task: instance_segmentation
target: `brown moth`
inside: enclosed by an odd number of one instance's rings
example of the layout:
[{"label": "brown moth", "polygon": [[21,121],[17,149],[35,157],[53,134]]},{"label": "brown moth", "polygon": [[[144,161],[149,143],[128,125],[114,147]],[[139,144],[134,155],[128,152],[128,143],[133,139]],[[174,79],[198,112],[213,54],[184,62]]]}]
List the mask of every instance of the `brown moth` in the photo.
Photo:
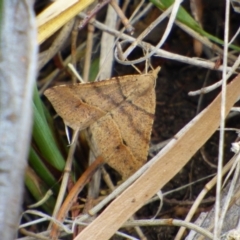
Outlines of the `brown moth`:
[{"label": "brown moth", "polygon": [[113,78],[99,82],[87,83],[82,84],[62,85],[47,89],[44,93],[51,103],[56,111],[63,119],[65,124],[75,130],[79,130],[88,129],[90,144],[96,157],[101,155],[106,163],[119,172],[124,179],[130,176],[142,166],[146,161],[148,153],[150,137],[154,118],[156,101],[155,98],[155,83],[160,67],[146,74],[138,75],[130,75]]}]

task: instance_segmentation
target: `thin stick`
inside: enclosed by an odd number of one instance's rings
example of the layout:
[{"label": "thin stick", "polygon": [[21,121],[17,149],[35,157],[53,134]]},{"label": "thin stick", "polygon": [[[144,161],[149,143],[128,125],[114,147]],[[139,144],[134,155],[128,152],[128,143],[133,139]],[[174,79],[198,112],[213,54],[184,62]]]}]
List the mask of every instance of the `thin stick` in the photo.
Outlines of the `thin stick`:
[{"label": "thin stick", "polygon": [[[88,30],[86,47],[85,60],[84,65],[83,76],[84,82],[88,82],[89,80],[90,65],[91,61],[93,45],[93,39],[95,28],[92,24],[88,24]],[[92,18],[95,19],[95,17]]]},{"label": "thin stick", "polygon": [[69,35],[72,30],[74,24],[74,20],[71,20],[67,23],[66,23],[52,43],[51,45],[47,50],[40,53],[39,52],[38,61],[38,70],[40,71],[45,64],[56,55],[57,52],[59,52],[62,46],[65,42]]},{"label": "thin stick", "polygon": [[103,1],[99,1],[97,5],[96,3],[96,5],[92,11],[88,12],[87,16],[86,14],[85,16],[81,22],[80,23],[78,28],[81,30],[84,26],[85,27],[88,22],[95,16],[97,12],[110,2],[112,0],[101,0]]},{"label": "thin stick", "polygon": [[239,166],[240,155],[238,154],[236,158],[236,165],[234,169],[235,169],[234,176],[233,174],[233,179],[231,180],[231,184],[228,190],[228,192],[225,200],[223,205],[221,209],[221,214],[220,218],[219,218],[217,223],[218,225],[220,230],[222,229],[223,225],[224,218],[226,217],[227,211],[229,209],[231,201],[232,201],[234,194],[234,188],[236,188],[237,181],[239,176]]},{"label": "thin stick", "polygon": [[[116,187],[114,185],[109,175],[105,169],[103,168],[102,167],[103,177],[107,185],[111,191],[114,191]],[[146,239],[146,238],[142,230],[139,226],[134,226],[134,228],[138,235],[140,239]],[[135,220],[135,216],[131,216],[129,220],[133,221]]]},{"label": "thin stick", "polygon": [[[71,190],[65,200],[58,213],[56,217],[57,220],[61,222],[63,221],[66,215],[70,209],[75,199],[93,175],[98,168],[104,163],[103,158],[100,156],[92,163],[80,177]],[[58,234],[59,230],[58,226],[55,224],[54,223],[50,234],[52,238],[53,239],[57,239]]]},{"label": "thin stick", "polygon": [[195,224],[186,222],[181,220],[169,219],[164,219],[158,220],[140,220],[130,221],[124,224],[123,226],[128,226],[126,227],[138,225],[139,226],[157,226],[161,225],[166,226],[183,226],[193,230],[197,232],[210,239],[213,239],[213,234],[205,229],[200,227]]},{"label": "thin stick", "polygon": [[221,190],[222,186],[222,170],[224,150],[224,133],[225,123],[226,101],[226,86],[227,78],[226,80],[227,71],[226,67],[227,67],[228,46],[229,24],[230,5],[230,1],[226,0],[225,20],[224,33],[224,46],[223,65],[223,69],[222,76],[223,80],[222,89],[221,108],[220,117],[221,115],[220,122],[220,133],[219,146],[218,163],[217,184],[216,193],[215,214],[214,238],[214,240],[220,239],[221,226],[218,223],[220,211]]},{"label": "thin stick", "polygon": [[[221,80],[214,84],[209,86],[196,91],[193,91],[189,92],[189,96],[193,96],[203,93],[207,93],[214,90],[219,87],[222,86],[223,81],[221,78]],[[239,66],[240,62],[240,54],[237,59],[234,63],[233,65],[230,69],[225,77],[226,80],[228,80]]]},{"label": "thin stick", "polygon": [[[173,219],[169,219],[144,220],[131,220],[124,223],[122,227],[126,227],[143,226],[178,226],[187,228],[195,231],[201,234],[209,239],[213,239],[213,234],[206,229],[202,228],[195,224],[183,221],[184,220],[179,220]],[[86,226],[88,224],[79,222],[79,223],[77,224]]]},{"label": "thin stick", "polygon": [[[124,15],[129,4],[130,0],[125,0],[123,3],[122,7],[121,11],[122,9],[122,11]],[[116,26],[116,29],[119,29],[120,28],[121,20],[122,19],[118,19]]]},{"label": "thin stick", "polygon": [[[205,186],[203,190],[201,192],[196,199],[190,210],[184,220],[186,222],[190,222],[197,209],[199,205],[202,201],[202,200],[205,196],[215,185],[217,181],[217,176],[216,176],[208,182]],[[235,161],[236,157],[235,155],[224,167],[222,172],[223,176],[227,173]],[[181,239],[186,228],[185,227],[181,227],[178,232],[175,238],[175,240]]]},{"label": "thin stick", "polygon": [[[209,69],[215,70],[222,71],[223,67],[221,66],[217,69],[216,70],[215,63],[207,60],[203,60],[195,58],[191,58],[183,56],[178,54],[174,54],[161,49],[158,49],[156,52],[157,56],[162,57],[168,59],[170,59],[192,65]],[[135,38],[132,37],[123,33],[119,33],[119,31],[112,29],[97,21],[93,21],[92,24],[99,29],[103,31],[105,31],[118,37],[121,39],[131,42],[135,41]],[[142,47],[143,46],[149,46],[151,50],[155,48],[155,47],[150,44],[143,41],[142,41],[138,43],[138,46]],[[85,16],[84,12],[79,14],[80,18]],[[228,66],[227,71],[231,70],[230,66],[229,68]],[[126,65],[126,62],[123,61],[123,64]],[[115,56],[116,58],[116,54],[115,52]]]},{"label": "thin stick", "polygon": [[120,18],[122,22],[125,27],[126,31],[130,33],[132,35],[134,33],[134,29],[130,22],[129,21],[126,17],[122,10],[119,6],[115,0],[111,0],[110,5],[111,3],[111,5],[114,9]]},{"label": "thin stick", "polygon": [[[108,50],[106,50],[104,51],[108,53],[103,54],[105,55],[105,60],[104,60],[101,55],[100,64],[100,70],[96,78],[97,80],[101,76],[104,68],[105,68],[105,64],[101,64],[104,62],[104,63],[109,61],[108,56],[111,56],[113,50],[114,49],[110,47],[110,50],[108,45]],[[133,17],[134,17],[137,12],[141,7],[144,1],[145,0],[143,0],[138,4],[137,8],[134,11],[129,20],[130,22]],[[114,43],[113,46],[114,47],[120,38],[120,35],[122,35],[125,29],[124,27],[120,32],[118,31],[119,34],[118,35],[110,34],[117,37],[117,38]],[[112,28],[111,27],[107,25],[109,25],[111,24],[109,24],[103,25],[107,28],[110,29]],[[105,34],[106,36],[107,31],[104,32],[106,33],[102,35],[102,40]],[[106,23],[107,22],[108,14],[107,12]],[[101,45],[101,53],[102,51],[102,47],[105,45]],[[133,64],[132,66],[139,72]],[[111,29],[117,29],[115,27]],[[126,36],[128,36],[127,34]],[[109,13],[109,10],[108,11]]]},{"label": "thin stick", "polygon": [[[124,59],[119,61],[117,58],[118,62],[122,63],[129,55],[142,39],[147,35],[162,21],[172,12],[172,11],[175,5],[170,7],[153,22],[147,27],[138,37],[126,50],[123,55],[123,57]],[[162,39],[160,41],[154,48],[155,49],[151,49],[151,52],[143,57],[140,58],[136,60],[131,61],[127,61],[128,65],[131,64],[136,64],[140,62],[144,61],[149,58],[154,54],[155,54],[156,50],[160,48],[164,42],[169,33],[171,27],[174,21],[174,15],[172,20],[172,17],[171,19],[171,23],[170,21]]]},{"label": "thin stick", "polygon": [[[64,196],[66,191],[68,180],[70,175],[73,158],[73,155],[75,151],[77,141],[75,141],[71,144],[67,159],[66,164],[64,169],[64,173],[60,189],[58,195],[58,196],[54,209],[52,216],[54,217],[56,216],[63,201]],[[50,228],[52,224],[52,222],[50,222],[50,224],[48,228]]]},{"label": "thin stick", "polygon": [[30,237],[41,240],[49,240],[49,238],[44,236],[42,236],[38,234],[36,234],[23,228],[22,227],[19,231],[20,233],[29,237]]},{"label": "thin stick", "polygon": [[[112,74],[112,71],[114,63],[114,54],[115,40],[115,36],[110,35],[109,33],[103,32],[102,34],[100,47],[101,45],[100,54],[100,59],[99,66],[101,66],[100,73],[98,74],[99,78],[97,79],[101,80],[110,78]],[[110,27],[114,28],[116,27],[117,17],[118,17],[116,12],[109,4],[108,7],[105,19],[105,24]]]},{"label": "thin stick", "polygon": [[[40,90],[39,89],[39,94],[42,95],[43,93],[48,87],[54,79],[59,73],[62,70],[58,69],[55,69],[54,71],[49,74],[46,78],[40,80],[41,84],[44,83]],[[83,48],[85,48],[86,44],[87,43],[83,43],[77,47],[77,55],[79,56],[81,51],[82,51]],[[63,65],[66,67],[67,64],[70,63],[71,59],[71,55],[70,55],[64,60]]]},{"label": "thin stick", "polygon": [[[147,3],[149,4],[143,8],[145,9],[143,9],[132,19],[131,23],[134,24],[140,20],[143,16],[149,12],[154,5],[150,2],[151,3]],[[145,2],[144,0],[143,2]]]},{"label": "thin stick", "polygon": [[[76,55],[77,49],[76,51],[77,47],[77,43],[78,29],[79,19],[75,18],[74,26],[71,34],[71,60],[72,60],[71,62],[74,68],[76,68],[77,56],[76,57],[77,53]],[[72,75],[72,82],[75,83],[77,82],[77,80],[76,76]]]}]

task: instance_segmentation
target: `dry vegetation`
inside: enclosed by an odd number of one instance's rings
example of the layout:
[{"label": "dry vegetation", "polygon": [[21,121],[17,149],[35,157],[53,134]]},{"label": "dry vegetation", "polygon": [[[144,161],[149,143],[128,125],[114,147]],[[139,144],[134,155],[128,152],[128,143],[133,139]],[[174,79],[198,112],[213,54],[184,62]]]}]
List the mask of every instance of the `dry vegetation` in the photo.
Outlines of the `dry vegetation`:
[{"label": "dry vegetation", "polygon": [[[25,189],[22,216],[17,239],[85,239],[186,239],[219,239],[231,234],[239,237],[238,229],[239,149],[238,141],[239,109],[235,108],[240,94],[239,60],[238,53],[240,49],[237,34],[239,16],[234,5],[220,1],[191,0],[182,2],[177,0],[172,6],[170,0],[134,1],[91,1],[58,0],[53,3],[46,0],[35,2],[35,6],[38,34],[35,40],[39,44],[37,89],[34,93],[34,119],[28,166],[25,173]],[[78,120],[83,113],[74,113],[71,92],[56,100],[60,107],[57,112],[71,128],[66,133],[62,118],[53,116],[57,114],[43,93],[47,89],[56,85],[77,83],[79,76],[73,72],[75,67],[85,82],[118,77],[118,80],[112,80],[111,89],[125,79],[129,81],[138,78],[146,82],[149,78],[143,73],[161,66],[156,82],[156,109],[147,162],[134,174],[128,169],[140,168],[114,162],[103,165],[107,157],[96,156],[90,151],[84,131],[78,132]],[[146,135],[151,133],[151,122],[131,110],[131,119],[136,120],[139,128],[143,121],[147,126]],[[104,88],[95,92],[86,89],[89,98],[97,104],[105,93]],[[141,143],[136,134],[134,145],[144,152],[146,147],[146,139]],[[101,142],[105,150],[116,139],[112,136],[114,140]],[[153,87],[145,93],[141,106],[153,91]],[[121,161],[124,152],[119,151],[120,155],[108,161]],[[94,135],[107,135],[107,131],[99,130]],[[133,101],[140,98],[135,89]],[[139,74],[133,77],[121,78],[132,74]],[[235,141],[234,151],[231,151],[231,145]],[[139,130],[141,135],[145,134],[144,130]],[[117,90],[109,91],[116,95]],[[226,15],[228,5],[230,14]],[[122,122],[126,118],[119,116]],[[96,121],[92,117],[91,125]],[[84,100],[81,104],[89,103]],[[36,223],[36,219],[43,220]]]}]

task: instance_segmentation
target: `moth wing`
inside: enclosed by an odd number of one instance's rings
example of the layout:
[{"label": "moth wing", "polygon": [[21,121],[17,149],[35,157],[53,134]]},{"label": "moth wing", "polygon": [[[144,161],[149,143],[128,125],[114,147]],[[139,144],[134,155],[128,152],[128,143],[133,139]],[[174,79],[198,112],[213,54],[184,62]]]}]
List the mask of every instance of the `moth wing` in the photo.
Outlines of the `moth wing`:
[{"label": "moth wing", "polygon": [[44,93],[48,99],[49,99],[57,113],[62,117],[66,125],[67,125],[74,129],[84,129],[90,126],[95,121],[106,114],[113,109],[118,107],[122,103],[130,96],[135,95],[137,96],[142,94],[145,90],[149,88],[149,83],[153,81],[154,77],[150,73],[145,75],[131,75],[98,82],[82,84],[64,85],[57,86],[46,90]]}]

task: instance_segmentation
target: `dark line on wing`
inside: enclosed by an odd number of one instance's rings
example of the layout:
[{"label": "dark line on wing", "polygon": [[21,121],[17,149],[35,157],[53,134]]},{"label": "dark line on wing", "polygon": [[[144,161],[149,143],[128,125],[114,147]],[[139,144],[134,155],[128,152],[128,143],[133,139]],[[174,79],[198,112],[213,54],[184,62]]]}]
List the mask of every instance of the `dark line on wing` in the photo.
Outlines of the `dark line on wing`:
[{"label": "dark line on wing", "polygon": [[[136,133],[137,134],[141,136],[141,138],[143,138],[142,133],[135,125],[133,121],[134,116],[131,115],[126,111],[124,109],[121,105],[126,101],[127,102],[133,106],[134,106],[135,110],[143,112],[143,113],[148,115],[149,117],[153,119],[155,115],[148,112],[144,109],[139,106],[135,105],[131,100],[127,100],[128,98],[128,97],[124,95],[123,90],[122,92],[121,80],[119,77],[115,77],[116,82],[118,87],[117,88],[121,95],[122,95],[123,99],[121,102],[118,102],[112,98],[111,99],[111,94],[107,93],[105,94],[103,90],[97,87],[93,86],[93,88],[96,92],[97,93],[106,100],[111,101],[112,105],[113,105],[116,107],[111,110],[112,111],[117,108],[121,108],[121,112],[126,115],[129,122],[133,128]],[[147,143],[149,142],[149,139],[144,138],[146,139],[143,140]],[[109,112],[111,116],[112,117],[113,117],[111,113],[112,112]],[[82,98],[81,100],[84,102],[85,102]],[[123,139],[123,140],[125,143],[127,142]]]},{"label": "dark line on wing", "polygon": [[124,98],[124,100],[127,98],[124,94],[122,90],[122,88],[120,82],[121,81],[119,77],[116,77],[117,82],[120,89],[120,91],[122,95]]},{"label": "dark line on wing", "polygon": [[[149,139],[143,138],[142,133],[137,127],[133,120],[133,116],[126,111],[125,111],[123,107],[119,106],[120,110],[121,113],[126,115],[127,117],[127,119],[131,125],[131,126],[135,132],[136,134],[140,135],[147,144],[149,141]],[[147,111],[140,107],[134,104],[130,101],[126,101],[130,104],[138,111],[140,111],[147,115],[151,118],[154,119],[154,114],[148,113]],[[124,142],[126,143],[126,140],[124,138],[123,141]],[[113,116],[110,112],[110,114],[113,119]],[[124,144],[126,145],[128,144]]]},{"label": "dark line on wing", "polygon": [[155,117],[153,116],[155,115],[148,112],[143,108],[141,108],[141,107],[134,104],[134,102],[133,104],[131,100],[125,100],[132,105],[138,110],[143,112],[151,117]]},{"label": "dark line on wing", "polygon": [[99,87],[94,87],[93,89],[105,99],[107,100],[111,100],[109,101],[116,107],[117,107],[128,98],[123,94],[122,88],[120,82],[121,81],[120,78],[116,77],[115,79],[117,80],[118,88],[116,89],[120,90],[121,96],[122,94],[123,100],[120,102],[115,101],[113,98],[112,99],[109,93],[107,94],[105,94],[103,90],[98,88]]}]

